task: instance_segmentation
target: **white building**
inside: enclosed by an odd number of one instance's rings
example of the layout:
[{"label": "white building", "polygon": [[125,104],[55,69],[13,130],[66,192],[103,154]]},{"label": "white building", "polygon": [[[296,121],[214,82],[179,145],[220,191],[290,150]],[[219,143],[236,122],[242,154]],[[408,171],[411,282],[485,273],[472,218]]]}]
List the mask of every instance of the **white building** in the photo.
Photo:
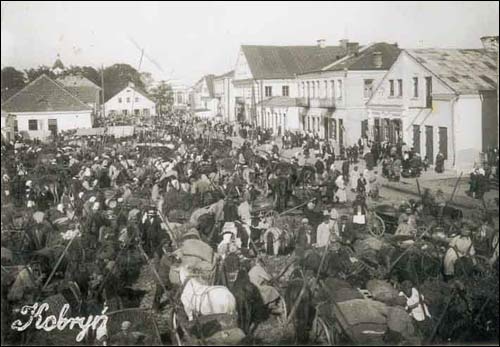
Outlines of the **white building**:
[{"label": "white building", "polygon": [[494,52],[483,49],[405,49],[379,84],[368,103],[368,123],[372,137],[376,140],[396,142],[399,137],[423,157],[427,156],[432,163],[439,151],[446,157],[445,167],[469,169],[479,160],[479,153],[487,150],[489,146],[498,146],[498,105],[497,92],[498,74],[497,69],[498,51]]},{"label": "white building", "polygon": [[140,116],[156,116],[156,104],[146,93],[140,90],[130,81],[127,86],[104,103],[104,108],[105,116],[107,117],[111,115],[120,115],[127,116],[131,115]]},{"label": "white building", "polygon": [[83,102],[60,84],[54,81],[45,75],[41,75],[17,93],[5,101],[2,105],[2,109],[9,114],[16,116],[15,127],[19,133],[30,138],[38,138],[43,139],[47,137],[52,133],[57,133],[61,131],[83,128],[92,128],[92,108]]},{"label": "white building", "polygon": [[[367,136],[366,103],[375,87],[382,79],[396,59],[400,51],[397,45],[383,42],[366,45],[360,49],[357,44],[349,47],[348,55],[316,71],[311,71],[298,76],[297,84],[300,110],[300,126],[302,130],[313,133],[317,133],[321,138],[328,138],[336,147],[353,145],[361,137]],[[343,39],[340,45],[347,48],[349,43]]]},{"label": "white building", "polygon": [[181,85],[174,85],[172,86],[173,98],[173,108],[179,110],[186,110],[189,106],[189,89],[187,86]]},{"label": "white building", "polygon": [[233,78],[236,120],[250,122],[266,128],[271,128],[277,133],[283,130],[301,130],[297,109],[291,110],[292,105],[296,105],[296,101],[292,99],[298,98],[297,75],[308,71],[315,70],[343,57],[346,53],[344,48],[337,46],[325,46],[324,40],[318,40],[318,45],[304,46],[266,46],[242,45],[238,56]]},{"label": "white building", "polygon": [[210,74],[204,76],[193,86],[190,98],[191,109],[195,115],[204,118],[214,118],[218,114],[218,110],[219,100],[215,97],[214,88],[214,75]]},{"label": "white building", "polygon": [[217,115],[220,115],[224,121],[229,122],[235,122],[234,97],[234,90],[232,81],[234,76],[234,70],[233,70],[221,75],[214,78],[214,94],[218,101],[218,110]]}]

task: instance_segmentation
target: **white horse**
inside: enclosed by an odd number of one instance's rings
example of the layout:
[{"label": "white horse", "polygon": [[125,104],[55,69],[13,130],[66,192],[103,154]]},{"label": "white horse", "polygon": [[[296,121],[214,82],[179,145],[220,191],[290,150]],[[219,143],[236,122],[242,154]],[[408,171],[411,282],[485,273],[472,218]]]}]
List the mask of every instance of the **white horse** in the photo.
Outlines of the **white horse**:
[{"label": "white horse", "polygon": [[210,286],[202,284],[195,278],[190,278],[188,269],[181,267],[179,273],[180,280],[184,287],[181,296],[181,301],[189,321],[192,321],[195,313],[200,315],[223,314],[236,314],[236,302],[235,298],[228,288],[223,286]]}]

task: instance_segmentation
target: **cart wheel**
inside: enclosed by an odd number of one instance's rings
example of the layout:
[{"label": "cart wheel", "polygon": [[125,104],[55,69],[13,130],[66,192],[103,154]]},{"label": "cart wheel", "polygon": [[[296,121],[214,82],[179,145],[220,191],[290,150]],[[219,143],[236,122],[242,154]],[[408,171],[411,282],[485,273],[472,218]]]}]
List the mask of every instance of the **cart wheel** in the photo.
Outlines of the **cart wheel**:
[{"label": "cart wheel", "polygon": [[313,322],[313,326],[312,331],[313,335],[312,342],[316,344],[323,345],[330,345],[330,346],[334,345],[333,340],[332,332],[331,330],[322,318],[317,315],[316,316]]},{"label": "cart wheel", "polygon": [[385,231],[385,224],[382,218],[377,215],[376,213],[372,213],[371,216],[370,220],[368,224],[368,227],[370,234],[377,238],[381,238],[384,235]]}]

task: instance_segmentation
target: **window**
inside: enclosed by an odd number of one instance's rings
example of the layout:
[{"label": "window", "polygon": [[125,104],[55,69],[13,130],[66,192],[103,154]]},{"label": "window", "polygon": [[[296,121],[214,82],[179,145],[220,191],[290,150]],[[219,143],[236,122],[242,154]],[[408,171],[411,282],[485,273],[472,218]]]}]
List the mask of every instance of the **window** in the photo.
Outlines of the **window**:
[{"label": "window", "polygon": [[282,96],[289,96],[289,86],[282,86]]},{"label": "window", "polygon": [[37,131],[38,129],[38,121],[36,120],[29,120],[28,123],[28,127],[30,131]]},{"label": "window", "polygon": [[135,116],[139,116],[140,114],[140,109],[134,109],[134,114]]},{"label": "window", "polygon": [[127,97],[126,100],[127,103],[130,103],[130,97]]},{"label": "window", "polygon": [[327,98],[328,98],[329,94],[328,91],[328,81],[324,81],[324,97]]},{"label": "window", "polygon": [[331,89],[330,87],[331,98],[335,98],[335,81],[333,80],[331,80]]},{"label": "window", "polygon": [[271,97],[272,95],[272,87],[270,86],[265,86],[265,96],[267,97]]},{"label": "window", "polygon": [[365,79],[364,82],[364,98],[369,98],[372,96],[373,88],[373,79]]},{"label": "window", "polygon": [[418,77],[414,77],[413,80],[413,96],[414,98],[418,98]]},{"label": "window", "polygon": [[128,113],[128,112],[125,108],[123,111],[122,109],[122,114],[126,116]]},{"label": "window", "polygon": [[135,97],[135,102],[139,102],[139,98],[137,97]]},{"label": "window", "polygon": [[48,129],[54,136],[56,135],[58,131],[57,124],[57,119],[49,119],[48,122]]},{"label": "window", "polygon": [[317,86],[317,97],[319,98],[321,97],[321,93],[320,82],[318,81],[316,82]]},{"label": "window", "polygon": [[16,118],[14,121],[14,132],[16,132],[17,134],[18,130],[18,121]]},{"label": "window", "polygon": [[305,84],[306,83],[302,82],[302,97],[305,97],[306,96],[305,91]]},{"label": "window", "polygon": [[394,96],[394,80],[389,80],[389,86],[390,92],[390,96]]},{"label": "window", "polygon": [[312,85],[312,98],[316,98],[316,84],[313,80]]},{"label": "window", "polygon": [[403,93],[403,83],[402,79],[398,79],[397,82],[398,80],[398,96],[401,97],[402,97]]},{"label": "window", "polygon": [[342,87],[342,80],[338,80],[337,83],[338,93],[337,91],[337,96],[340,100],[342,97],[342,92],[343,94]]},{"label": "window", "polygon": [[310,98],[310,94],[311,96],[310,91],[310,83],[308,80],[307,85],[307,98]]},{"label": "window", "polygon": [[122,103],[122,98],[120,98],[122,97],[118,98],[118,103]]}]

